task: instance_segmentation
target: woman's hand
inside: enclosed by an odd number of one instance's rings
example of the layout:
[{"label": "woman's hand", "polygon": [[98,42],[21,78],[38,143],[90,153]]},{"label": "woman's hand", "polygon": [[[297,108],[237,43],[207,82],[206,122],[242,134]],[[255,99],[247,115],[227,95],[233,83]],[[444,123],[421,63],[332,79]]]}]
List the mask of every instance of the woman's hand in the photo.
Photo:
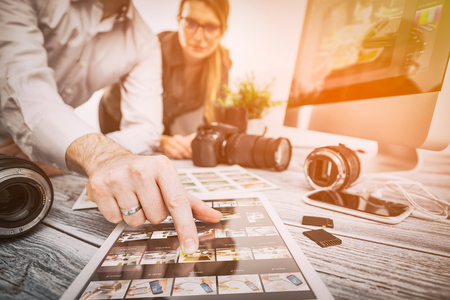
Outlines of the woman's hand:
[{"label": "woman's hand", "polygon": [[160,144],[159,150],[170,159],[189,159],[192,157],[192,153],[191,142],[195,137],[197,133],[193,133],[185,136],[179,135],[169,136],[163,135],[161,139]]}]

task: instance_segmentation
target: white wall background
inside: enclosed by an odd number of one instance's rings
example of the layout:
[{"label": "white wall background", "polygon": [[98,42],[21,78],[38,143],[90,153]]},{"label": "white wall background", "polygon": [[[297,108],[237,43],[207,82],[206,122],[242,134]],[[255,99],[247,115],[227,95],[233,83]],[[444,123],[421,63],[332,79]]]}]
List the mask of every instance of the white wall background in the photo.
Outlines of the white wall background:
[{"label": "white wall background", "polygon": [[[230,54],[233,64],[230,73],[230,86],[234,84],[239,80],[253,72],[258,85],[262,86],[276,79],[272,88],[274,100],[287,100],[295,63],[306,4],[306,0],[230,0],[230,13],[228,23],[228,29],[222,41],[223,45],[230,50]],[[177,30],[176,14],[178,10],[179,0],[134,0],[135,5],[154,32],[158,33],[165,30]],[[94,126],[98,127],[97,114],[98,99],[101,94],[95,94],[89,102],[76,110],[81,117]],[[266,122],[273,124],[269,127],[276,127],[281,126],[284,116],[284,109],[280,107],[266,117]]]},{"label": "white wall background", "polygon": [[[230,54],[233,64],[230,74],[230,85],[254,71],[257,83],[268,83],[275,77],[275,84],[273,88],[274,99],[287,100],[300,38],[300,33],[306,4],[306,0],[230,0],[229,26],[221,44],[230,50]],[[178,10],[179,0],[133,0],[143,17],[147,20],[150,27],[157,33],[164,30],[177,30],[176,14]]]}]

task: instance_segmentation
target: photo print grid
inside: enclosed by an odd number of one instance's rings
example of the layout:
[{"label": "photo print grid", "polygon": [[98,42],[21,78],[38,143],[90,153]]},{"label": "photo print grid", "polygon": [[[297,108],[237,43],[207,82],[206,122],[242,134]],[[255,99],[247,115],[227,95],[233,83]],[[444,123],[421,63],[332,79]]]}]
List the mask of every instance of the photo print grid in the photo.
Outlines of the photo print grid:
[{"label": "photo print grid", "polygon": [[[180,180],[185,190],[193,194],[200,193],[235,192],[244,191],[258,191],[274,189],[278,189],[278,186],[263,178],[253,173],[249,172],[245,169],[237,165],[235,166],[231,166],[211,168],[199,168],[179,169],[178,171]],[[72,208],[74,210],[96,208],[97,206],[94,202],[90,201],[84,188]]]},{"label": "photo print grid", "polygon": [[[122,299],[189,296],[202,296],[203,300],[219,295],[250,293],[260,294],[262,299],[273,299],[273,293],[280,292],[294,299],[311,298],[313,295],[286,245],[258,197],[242,197],[206,201],[215,209],[220,211],[225,215],[219,223],[213,224],[196,222],[200,243],[198,251],[188,255],[180,251],[178,240],[173,222],[167,222],[159,224],[148,224],[135,228],[127,226],[119,236],[103,262],[91,278],[83,293],[87,293],[102,285],[111,286],[113,282],[105,280],[113,276],[122,281],[121,289],[116,286],[117,292],[105,288],[109,293]],[[113,258],[124,254],[137,263],[127,269]],[[100,295],[91,299],[103,299]]]},{"label": "photo print grid", "polygon": [[178,170],[180,179],[186,191],[193,193],[224,192],[253,191],[257,191],[271,189],[276,189],[279,187],[272,183],[250,172],[239,166],[226,166],[228,167],[211,168],[202,168],[180,169]]}]

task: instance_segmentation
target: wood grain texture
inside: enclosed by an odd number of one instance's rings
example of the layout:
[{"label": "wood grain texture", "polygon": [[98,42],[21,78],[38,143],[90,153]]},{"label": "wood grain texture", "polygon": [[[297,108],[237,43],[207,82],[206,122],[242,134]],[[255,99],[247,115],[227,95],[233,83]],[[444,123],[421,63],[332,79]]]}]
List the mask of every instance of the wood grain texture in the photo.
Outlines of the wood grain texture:
[{"label": "wood grain texture", "polygon": [[58,299],[84,267],[95,253],[97,248],[61,232],[44,225],[40,224],[31,232],[21,237],[0,240],[0,299]]},{"label": "wood grain texture", "polygon": [[[302,200],[303,194],[311,190],[303,175],[302,164],[310,149],[296,148],[289,169],[283,172],[255,169],[248,169],[276,184],[282,189],[264,192],[302,250],[336,299],[450,299],[450,221],[434,222],[411,217],[396,225],[388,225],[327,210],[305,204]],[[115,227],[105,219],[97,209],[72,211],[72,207],[86,183],[86,178],[78,175],[66,175],[51,179],[55,192],[55,200],[51,211],[43,223],[32,232],[20,238],[0,240],[0,299],[58,299],[68,287]],[[423,152],[423,163],[418,171],[405,173],[403,176],[423,183],[433,192],[442,198],[450,200],[450,150],[441,153]],[[334,219],[335,229],[326,229],[341,239],[343,245],[326,248],[321,248],[303,235],[303,231],[317,228],[300,225],[303,215],[328,217]],[[192,161],[175,161],[176,168],[193,168]],[[381,180],[365,183],[361,187],[383,184]],[[400,200],[400,196],[390,193],[385,195]]]},{"label": "wood grain texture", "polygon": [[292,226],[287,227],[300,247],[331,292],[335,299],[450,299],[450,259],[439,256],[393,246],[360,240],[335,234],[342,240],[342,245],[325,248],[321,248],[302,234],[305,229]]},{"label": "wood grain texture", "polygon": [[43,222],[47,225],[58,229],[98,247],[100,247],[115,227],[116,224],[111,223],[106,220],[97,208],[93,209],[79,210],[72,210],[73,205],[83,190],[87,182],[87,178],[76,175],[66,175],[52,178],[52,182],[55,192],[55,200],[53,204],[52,209],[47,217]]}]

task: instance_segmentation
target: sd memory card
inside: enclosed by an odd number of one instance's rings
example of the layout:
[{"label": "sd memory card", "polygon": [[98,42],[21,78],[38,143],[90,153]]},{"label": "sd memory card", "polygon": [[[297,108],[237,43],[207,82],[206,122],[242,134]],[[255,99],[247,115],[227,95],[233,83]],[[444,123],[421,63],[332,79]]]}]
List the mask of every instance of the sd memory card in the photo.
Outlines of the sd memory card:
[{"label": "sd memory card", "polygon": [[317,230],[307,231],[303,232],[303,234],[315,242],[320,246],[323,247],[327,247],[336,245],[340,245],[342,242],[340,239],[334,236],[323,229],[319,229]]}]

